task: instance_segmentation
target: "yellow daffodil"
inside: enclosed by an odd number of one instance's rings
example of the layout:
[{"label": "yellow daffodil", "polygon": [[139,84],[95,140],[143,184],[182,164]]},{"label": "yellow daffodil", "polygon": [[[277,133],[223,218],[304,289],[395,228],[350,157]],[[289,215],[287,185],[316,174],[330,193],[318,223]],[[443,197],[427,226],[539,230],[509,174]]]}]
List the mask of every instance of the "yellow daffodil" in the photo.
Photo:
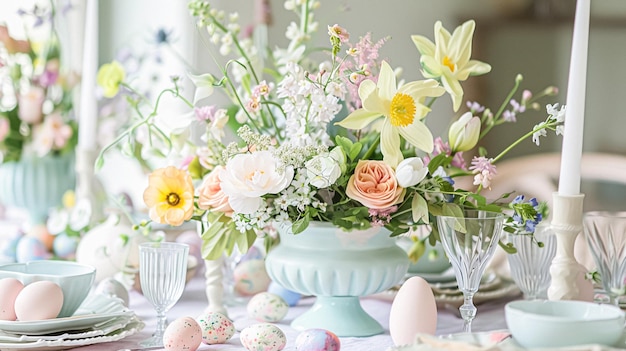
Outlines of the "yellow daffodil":
[{"label": "yellow daffodil", "polygon": [[400,148],[401,142],[400,136],[414,146],[426,152],[431,152],[433,148],[433,135],[422,121],[431,109],[423,104],[426,97],[434,97],[441,96],[445,91],[437,81],[431,79],[411,82],[397,88],[395,75],[390,65],[383,60],[377,83],[369,79],[362,81],[358,91],[363,107],[353,112],[337,124],[350,129],[362,129],[381,116],[385,117],[381,130],[381,150],[383,154],[385,163],[395,168],[403,159],[402,153]]},{"label": "yellow daffodil", "polygon": [[97,74],[97,84],[103,88],[103,95],[108,98],[111,98],[118,94],[120,84],[124,81],[125,77],[125,71],[121,64],[116,61],[110,62],[112,63],[102,65]]},{"label": "yellow daffodil", "polygon": [[447,92],[451,95],[454,112],[458,111],[462,101],[463,91],[460,82],[465,80],[472,75],[481,75],[487,73],[491,70],[491,66],[478,60],[471,60],[472,39],[475,27],[475,21],[469,20],[454,30],[451,35],[438,20],[434,25],[435,43],[420,35],[415,35],[411,37],[421,55],[421,61],[424,77],[429,78],[440,79]]},{"label": "yellow daffodil", "polygon": [[178,226],[192,217],[194,208],[194,189],[191,176],[186,172],[177,168],[169,165],[168,167],[155,170],[149,177],[149,184],[144,192],[143,197],[145,203],[149,209],[149,215],[152,220],[158,223]]}]

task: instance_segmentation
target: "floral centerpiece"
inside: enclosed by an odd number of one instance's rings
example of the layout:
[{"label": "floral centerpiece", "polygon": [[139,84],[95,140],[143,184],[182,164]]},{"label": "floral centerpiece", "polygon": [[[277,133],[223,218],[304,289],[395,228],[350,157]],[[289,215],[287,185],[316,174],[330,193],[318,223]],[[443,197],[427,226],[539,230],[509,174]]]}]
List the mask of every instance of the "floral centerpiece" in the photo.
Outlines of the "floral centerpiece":
[{"label": "floral centerpiece", "polygon": [[[536,95],[525,89],[518,97],[522,76],[515,77],[512,89],[501,106],[491,110],[475,102],[464,102],[463,82],[472,76],[490,73],[491,65],[471,58],[472,43],[475,21],[469,20],[450,32],[439,21],[435,24],[434,41],[425,36],[412,35],[416,61],[421,62],[423,79],[405,83],[398,70],[377,54],[387,39],[374,40],[369,32],[354,42],[347,29],[335,24],[326,26],[330,42],[329,47],[319,53],[307,45],[311,35],[319,29],[312,11],[320,4],[316,1],[285,1],[285,8],[300,17],[300,24],[292,22],[287,29],[288,47],[272,50],[254,45],[252,38],[243,36],[236,14],[227,14],[212,7],[206,0],[194,0],[189,5],[192,13],[224,57],[217,76],[209,73],[190,76],[196,87],[194,100],[184,98],[179,86],[181,77],[174,78],[172,88],[162,91],[153,103],[135,92],[120,63],[114,62],[102,66],[97,78],[107,97],[122,92],[137,112],[135,122],[103,150],[95,166],[101,165],[107,150],[118,143],[129,149],[141,148],[141,152],[131,153],[141,158],[150,150],[185,161],[153,170],[143,197],[152,221],[177,226],[190,219],[202,219],[206,225],[202,234],[204,257],[214,259],[237,248],[244,252],[258,236],[274,237],[276,226],[289,225],[293,234],[301,233],[313,221],[326,222],[348,231],[382,225],[397,236],[434,223],[434,215],[459,213],[462,205],[510,213],[507,230],[530,229],[541,219],[541,210],[533,201],[516,200],[510,205],[502,198],[489,201],[479,193],[497,176],[496,164],[511,148],[526,140],[537,142],[550,129],[560,134],[564,109],[549,105],[547,118],[512,142],[509,148],[493,155],[480,146],[481,139],[497,125],[513,121],[528,109],[539,109],[538,99],[556,93],[556,88],[550,87]],[[451,99],[453,120],[446,136],[433,136],[426,120],[435,100],[445,95]],[[165,116],[159,115],[159,104],[170,94],[187,102],[189,114],[169,117],[178,127],[166,129]],[[230,101],[222,105],[213,104],[213,94],[218,88],[225,92]],[[472,178],[469,189],[459,188],[454,179]],[[434,225],[429,240],[438,240]],[[202,134],[194,141],[194,132]]]},{"label": "floral centerpiece", "polygon": [[36,7],[30,11],[23,10],[19,12],[25,23],[34,22],[32,27],[26,29],[39,34],[37,39],[31,38],[29,32],[25,39],[17,39],[10,35],[8,26],[0,25],[0,97],[0,162],[18,161],[25,155],[34,155],[40,157],[71,152],[77,143],[77,125],[71,114],[72,108],[72,89],[78,81],[74,75],[64,72],[61,60],[61,47],[54,24],[55,7]]},{"label": "floral centerpiece", "polygon": [[51,1],[49,6],[36,5],[30,10],[21,10],[17,13],[24,24],[25,34],[23,38],[16,37],[6,25],[0,25],[0,202],[8,206],[26,209],[30,216],[29,223],[43,224],[50,208],[60,205],[63,194],[75,188],[74,163],[74,149],[77,143],[77,125],[72,110],[72,90],[78,79],[76,74],[64,67],[60,40],[55,27],[56,9]]}]

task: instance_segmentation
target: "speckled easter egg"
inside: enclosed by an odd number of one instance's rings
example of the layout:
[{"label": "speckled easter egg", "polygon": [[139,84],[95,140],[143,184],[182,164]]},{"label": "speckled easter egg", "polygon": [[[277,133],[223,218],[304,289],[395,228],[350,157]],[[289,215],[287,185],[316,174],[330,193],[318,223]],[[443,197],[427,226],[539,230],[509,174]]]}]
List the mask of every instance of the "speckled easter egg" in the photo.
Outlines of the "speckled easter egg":
[{"label": "speckled easter egg", "polygon": [[247,305],[247,312],[250,317],[262,322],[277,322],[283,319],[287,314],[289,307],[283,298],[275,294],[267,292],[261,292],[251,298]]},{"label": "speckled easter egg", "polygon": [[252,325],[242,330],[240,334],[240,340],[242,344],[247,350],[252,351],[262,350],[265,351],[278,351],[283,349],[286,345],[286,337],[283,331],[272,323],[261,323]]},{"label": "speckled easter egg", "polygon": [[336,334],[328,330],[315,328],[313,329],[307,329],[300,333],[296,339],[295,344],[296,350],[301,351],[340,351],[340,341]]},{"label": "speckled easter egg", "polygon": [[202,341],[202,331],[197,321],[191,317],[181,317],[169,324],[164,333],[163,338],[163,344],[166,351],[180,351],[187,350],[194,351],[198,349]]},{"label": "speckled easter egg", "polygon": [[202,342],[209,345],[216,344],[221,344],[225,343],[232,338],[235,333],[235,328],[233,322],[223,314],[218,312],[207,312],[200,316],[196,319],[202,330]]},{"label": "speckled easter egg", "polygon": [[261,259],[255,259],[242,262],[235,267],[233,274],[235,285],[235,291],[244,296],[251,296],[262,291],[266,291],[271,281],[265,269],[265,261]]},{"label": "speckled easter egg", "polygon": [[295,306],[300,300],[302,295],[300,293],[286,289],[277,283],[272,281],[269,286],[267,291],[282,297],[289,306]]}]

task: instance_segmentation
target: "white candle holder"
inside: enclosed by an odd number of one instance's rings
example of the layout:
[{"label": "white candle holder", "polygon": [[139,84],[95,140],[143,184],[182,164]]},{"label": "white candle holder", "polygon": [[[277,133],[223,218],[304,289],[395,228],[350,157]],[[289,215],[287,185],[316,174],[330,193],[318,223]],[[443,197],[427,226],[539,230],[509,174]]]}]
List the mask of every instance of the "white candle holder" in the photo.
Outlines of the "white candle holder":
[{"label": "white candle holder", "polygon": [[574,255],[574,246],[577,235],[582,231],[582,223],[584,194],[572,195],[561,195],[556,192],[553,195],[553,205],[551,227],[555,233],[557,240],[557,251],[550,268],[551,279],[551,284],[548,290],[548,299],[553,300],[575,300],[580,299],[581,291],[578,286],[579,282],[578,276],[584,272],[584,267],[578,263]]},{"label": "white candle holder", "polygon": [[91,213],[90,224],[97,223],[104,219],[104,206],[106,199],[106,194],[101,183],[95,175],[94,170],[94,164],[97,154],[94,149],[85,149],[79,146],[76,150],[76,163],[75,168],[77,177],[76,196],[77,199],[87,199],[91,207]]}]

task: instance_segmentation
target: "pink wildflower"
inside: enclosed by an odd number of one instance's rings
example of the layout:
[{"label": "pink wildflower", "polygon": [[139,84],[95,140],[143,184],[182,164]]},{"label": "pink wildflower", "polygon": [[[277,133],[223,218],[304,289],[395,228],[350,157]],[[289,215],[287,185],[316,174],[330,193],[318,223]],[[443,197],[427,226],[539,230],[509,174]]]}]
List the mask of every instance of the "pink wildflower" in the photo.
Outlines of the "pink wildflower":
[{"label": "pink wildflower", "polygon": [[256,96],[268,96],[271,90],[271,87],[267,84],[265,80],[259,83],[259,85],[255,86],[253,90],[253,95]]},{"label": "pink wildflower", "polygon": [[195,115],[197,120],[201,122],[204,121],[211,121],[214,119],[215,111],[215,106],[203,106],[201,107],[196,107],[194,110]]},{"label": "pink wildflower", "polygon": [[328,26],[328,33],[333,39],[333,37],[338,38],[341,43],[346,43],[349,39],[349,35],[348,31],[337,24],[336,24],[332,26]]},{"label": "pink wildflower", "polygon": [[260,109],[261,105],[258,96],[251,96],[247,104],[246,103],[246,108],[249,112],[253,113],[257,113]]},{"label": "pink wildflower", "polygon": [[485,157],[481,156],[482,157],[474,157],[469,168],[473,173],[475,175],[473,184],[482,186],[484,188],[489,188],[491,184],[492,179],[497,173],[496,166],[492,164],[493,159],[489,159]]},{"label": "pink wildflower", "polygon": [[393,206],[383,209],[376,209],[370,208],[368,211],[372,219],[371,224],[375,226],[381,227],[389,223],[391,219],[391,214],[395,213],[398,209],[398,206]]},{"label": "pink wildflower", "polygon": [[9,132],[10,128],[9,120],[8,119],[3,117],[4,118],[0,118],[0,142],[1,142],[5,139]]}]

